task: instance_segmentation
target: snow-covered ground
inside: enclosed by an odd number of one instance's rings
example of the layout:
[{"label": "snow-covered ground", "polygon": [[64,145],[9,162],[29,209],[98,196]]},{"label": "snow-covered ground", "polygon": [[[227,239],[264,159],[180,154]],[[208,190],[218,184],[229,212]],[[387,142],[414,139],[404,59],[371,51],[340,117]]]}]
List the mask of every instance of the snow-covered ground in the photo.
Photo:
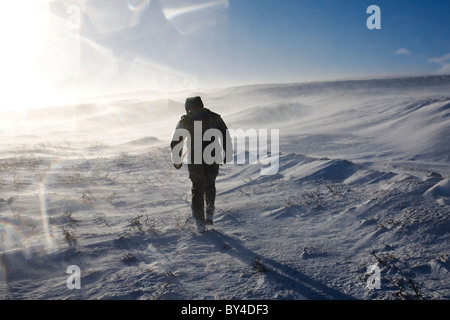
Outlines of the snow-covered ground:
[{"label": "snow-covered ground", "polygon": [[[87,101],[79,104],[18,113],[1,113],[0,121],[0,299],[275,299],[450,299],[450,76],[430,77],[244,86],[174,93],[165,97],[143,92]],[[183,100],[190,95],[201,95],[207,107],[221,114],[229,128],[280,130],[279,171],[273,175],[261,175],[261,164],[226,165],[221,167],[218,182],[215,225],[203,235],[195,231],[190,211],[190,184],[186,166],[177,172],[170,162],[169,143],[176,123],[183,113]],[[67,268],[76,265],[81,270],[80,289],[69,289]],[[374,275],[367,271],[375,266],[379,268],[380,288],[375,287]]]}]

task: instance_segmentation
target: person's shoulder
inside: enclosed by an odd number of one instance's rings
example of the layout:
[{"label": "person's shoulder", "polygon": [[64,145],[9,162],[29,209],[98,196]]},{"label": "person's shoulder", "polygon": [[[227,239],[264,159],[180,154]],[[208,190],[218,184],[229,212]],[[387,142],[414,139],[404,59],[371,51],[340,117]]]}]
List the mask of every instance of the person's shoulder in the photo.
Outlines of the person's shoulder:
[{"label": "person's shoulder", "polygon": [[182,115],[178,123],[177,127],[188,127],[189,125],[192,121],[191,117],[188,115]]},{"label": "person's shoulder", "polygon": [[210,110],[211,109],[206,109],[210,116],[214,118],[221,118],[220,114],[217,113]]}]

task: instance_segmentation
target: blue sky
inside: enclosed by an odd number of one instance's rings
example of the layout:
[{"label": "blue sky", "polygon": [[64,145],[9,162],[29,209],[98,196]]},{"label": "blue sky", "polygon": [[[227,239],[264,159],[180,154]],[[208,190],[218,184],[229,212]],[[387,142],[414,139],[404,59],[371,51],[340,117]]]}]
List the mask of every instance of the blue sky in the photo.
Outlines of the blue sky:
[{"label": "blue sky", "polygon": [[[350,77],[364,77],[392,75],[427,74],[443,71],[445,63],[430,63],[430,59],[442,57],[450,52],[450,1],[430,1],[398,0],[392,1],[368,0],[327,0],[305,1],[236,0],[230,2],[229,13],[229,49],[238,48],[235,53],[231,53],[232,61],[245,72],[241,76],[245,79],[245,73],[254,75],[253,82],[259,79],[267,81],[273,76],[273,80],[290,81],[314,79]],[[365,24],[370,15],[366,13],[368,5],[377,4],[381,10],[381,30],[369,30]]]},{"label": "blue sky", "polygon": [[[9,84],[10,99],[15,99],[25,87],[29,94],[19,103],[46,100],[50,97],[67,97],[139,90],[177,90],[219,85],[236,85],[250,83],[312,81],[332,79],[431,74],[450,74],[450,2],[446,0],[69,0],[17,0],[4,3],[0,16],[0,31],[3,42],[1,65],[3,72],[0,80]],[[381,8],[381,30],[369,30],[365,24],[370,15],[365,12],[371,4]]]},{"label": "blue sky", "polygon": [[[345,0],[287,1],[259,1],[257,6],[254,1],[231,1],[229,21],[231,26],[230,41],[241,54],[238,59],[243,65],[248,62],[253,71],[264,70],[273,74],[278,78],[288,80],[315,78],[401,74],[430,73],[434,72],[441,67],[429,63],[429,59],[442,56],[450,52],[450,29],[447,22],[450,17],[450,1],[375,1]],[[381,10],[381,30],[369,30],[366,26],[366,20],[371,16],[365,12],[370,4],[377,4]],[[261,71],[261,77],[267,77],[267,73]]]},{"label": "blue sky", "polygon": [[[151,2],[142,16],[141,25],[135,28],[139,31],[152,29],[152,23],[145,23],[145,16],[149,20],[155,19],[160,9],[197,7],[198,10],[187,11],[174,18],[161,19],[160,23],[166,26],[154,35],[149,31],[134,44],[139,54],[155,62],[159,61],[174,71],[185,73],[202,84],[228,84],[318,80],[325,79],[437,73],[448,68],[445,63],[431,63],[430,59],[443,57],[450,52],[450,30],[448,22],[450,15],[450,2],[443,0],[388,0],[270,0],[184,1],[161,1],[162,5]],[[365,12],[372,3],[381,8],[381,30],[369,30],[365,24],[370,15]],[[201,3],[214,4],[202,9],[198,8]]]}]

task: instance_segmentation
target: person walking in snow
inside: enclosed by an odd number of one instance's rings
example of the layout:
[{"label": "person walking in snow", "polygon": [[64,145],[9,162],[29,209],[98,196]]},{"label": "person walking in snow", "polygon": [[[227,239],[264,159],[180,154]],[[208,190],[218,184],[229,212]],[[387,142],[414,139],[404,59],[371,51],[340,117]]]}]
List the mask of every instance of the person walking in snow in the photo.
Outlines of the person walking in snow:
[{"label": "person walking in snow", "polygon": [[[192,183],[192,200],[191,207],[193,216],[199,232],[205,232],[207,224],[212,225],[215,208],[216,188],[215,183],[219,171],[219,167],[222,163],[226,163],[232,160],[233,154],[232,142],[225,123],[220,115],[204,107],[201,97],[188,97],[185,102],[185,108],[186,114],[182,116],[176,127],[170,146],[172,151],[172,160],[176,169],[181,169],[184,157],[187,155],[189,177]],[[185,141],[187,144],[187,151],[183,152],[183,148]],[[205,214],[205,204],[206,206],[206,217]]]}]

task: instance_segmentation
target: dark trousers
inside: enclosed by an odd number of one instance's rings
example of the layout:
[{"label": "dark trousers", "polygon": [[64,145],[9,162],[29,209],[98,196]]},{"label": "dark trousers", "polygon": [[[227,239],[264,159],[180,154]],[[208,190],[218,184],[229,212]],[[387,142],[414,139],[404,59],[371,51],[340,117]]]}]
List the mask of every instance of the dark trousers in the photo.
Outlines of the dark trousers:
[{"label": "dark trousers", "polygon": [[218,174],[219,168],[219,164],[206,165],[208,164],[188,164],[189,177],[192,182],[192,203],[191,205],[193,217],[198,220],[205,221],[205,204],[206,202],[207,212],[213,213],[216,195],[215,181]]}]

